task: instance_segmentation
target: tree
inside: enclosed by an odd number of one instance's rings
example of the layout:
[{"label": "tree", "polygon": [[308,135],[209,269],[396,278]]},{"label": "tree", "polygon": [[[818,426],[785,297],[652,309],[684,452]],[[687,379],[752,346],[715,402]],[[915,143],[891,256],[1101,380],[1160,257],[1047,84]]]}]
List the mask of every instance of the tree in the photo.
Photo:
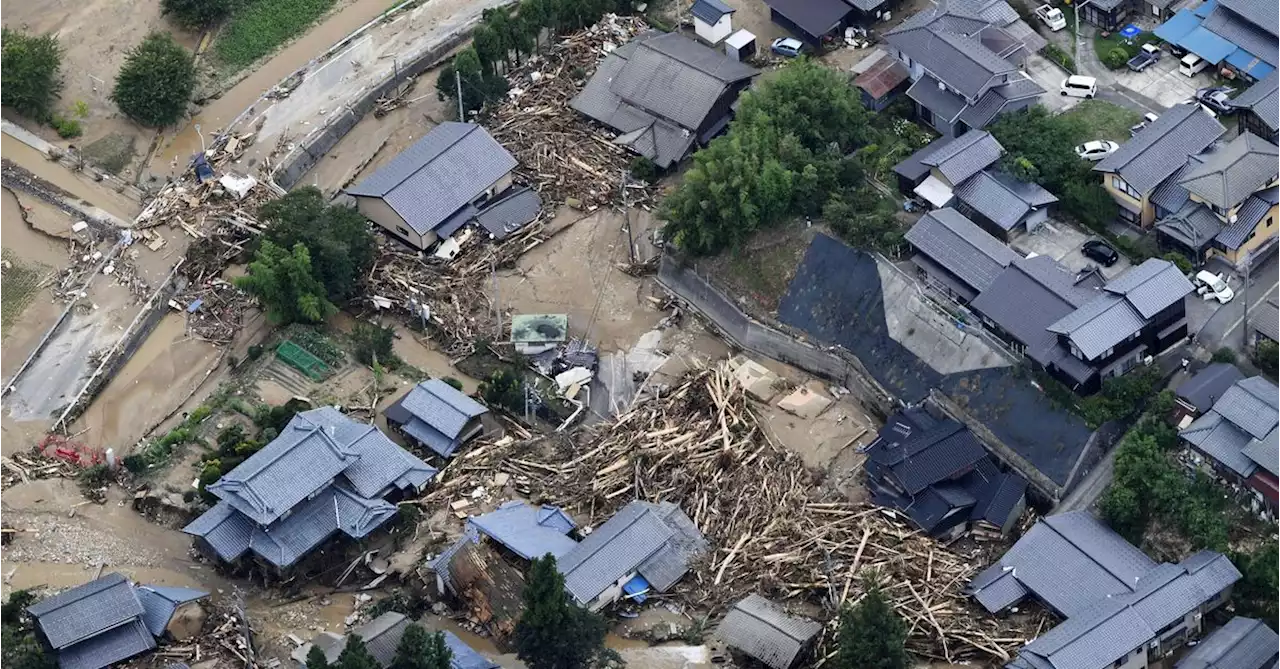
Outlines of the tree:
[{"label": "tree", "polygon": [[1253,356],[1253,361],[1260,369],[1265,374],[1273,379],[1277,378],[1277,371],[1280,366],[1280,347],[1276,342],[1265,339],[1258,342],[1255,346]]},{"label": "tree", "polygon": [[212,26],[230,15],[233,8],[232,0],[162,0],[162,14],[170,15],[175,22],[182,27],[191,30],[202,30]]},{"label": "tree", "polygon": [[1280,574],[1276,567],[1278,558],[1278,549],[1276,540],[1270,540],[1249,553],[1234,553],[1230,556],[1232,562],[1242,574],[1242,579],[1234,586],[1234,597],[1238,615],[1257,618],[1266,621],[1272,628],[1277,624],[1279,615],[1276,594],[1280,586]]},{"label": "tree", "polygon": [[356,634],[350,634],[344,647],[333,669],[381,669],[379,662],[367,648],[361,637]]},{"label": "tree", "polygon": [[42,644],[33,632],[20,630],[11,626],[5,625],[0,633],[0,663],[7,669],[56,669],[58,663],[53,655],[46,652]]},{"label": "tree", "polygon": [[834,666],[840,669],[906,669],[912,665],[905,649],[907,630],[905,624],[885,600],[877,584],[868,580],[865,595],[854,608],[846,607],[841,611],[837,643],[837,658]]},{"label": "tree", "polygon": [[450,669],[451,665],[452,653],[446,644],[443,632],[437,631],[433,633],[418,625],[409,625],[398,645],[390,669]]},{"label": "tree", "polygon": [[127,53],[124,63],[117,76],[111,97],[124,114],[143,125],[157,127],[173,124],[183,116],[195,84],[196,72],[192,55],[179,45],[167,33],[153,32]]},{"label": "tree", "polygon": [[1102,58],[1103,64],[1109,69],[1119,69],[1125,66],[1130,57],[1128,51],[1123,48],[1117,47],[1108,51]]},{"label": "tree", "polygon": [[326,297],[324,286],[314,277],[310,254],[306,246],[301,243],[294,245],[291,252],[264,239],[256,254],[254,261],[249,265],[248,274],[235,280],[236,286],[259,298],[271,319],[281,325],[296,322],[319,322],[338,310]]},{"label": "tree", "polygon": [[492,405],[502,406],[516,412],[523,411],[525,398],[524,383],[520,376],[509,369],[501,369],[493,372],[488,380],[480,384],[479,391],[484,400]]},{"label": "tree", "polygon": [[50,118],[53,105],[62,86],[60,71],[62,51],[57,39],[53,34],[34,35],[21,31],[4,28],[1,36],[3,44],[0,59],[0,77],[4,82],[3,104],[39,122]]},{"label": "tree", "polygon": [[1211,357],[1211,361],[1224,363],[1233,364],[1237,361],[1237,355],[1235,351],[1229,347],[1223,346],[1214,351]]},{"label": "tree", "polygon": [[795,136],[807,150],[819,153],[833,145],[842,153],[866,143],[868,135],[868,114],[855,91],[839,73],[807,58],[801,58],[789,65],[776,77],[743,94],[735,118],[747,125],[766,123]]},{"label": "tree", "polygon": [[329,206],[320,190],[314,187],[304,187],[291,192],[284,197],[266,203],[259,210],[259,219],[268,226],[261,238],[282,248],[293,248],[299,244],[305,245],[311,257],[313,276],[324,285],[324,293],[331,302],[341,303],[356,295],[362,279],[374,262],[375,242],[365,217],[352,207]]},{"label": "tree", "polygon": [[532,562],[523,595],[524,609],[513,633],[517,656],[531,669],[581,669],[590,665],[602,651],[607,628],[604,619],[598,615],[570,603],[564,587],[564,579],[557,569],[555,558],[549,554]]},{"label": "tree", "polygon": [[319,646],[313,645],[306,655],[305,669],[330,669],[330,666],[324,653]]},{"label": "tree", "polygon": [[372,365],[376,361],[384,366],[393,360],[394,329],[371,323],[362,322],[356,324],[352,336],[354,347],[354,357],[363,364]]}]

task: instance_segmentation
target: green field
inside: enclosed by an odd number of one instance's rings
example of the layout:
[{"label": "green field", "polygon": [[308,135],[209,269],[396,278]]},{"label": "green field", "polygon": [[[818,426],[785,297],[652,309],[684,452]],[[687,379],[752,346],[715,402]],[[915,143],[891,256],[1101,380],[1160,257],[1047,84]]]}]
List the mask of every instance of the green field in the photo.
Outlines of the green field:
[{"label": "green field", "polygon": [[0,283],[0,326],[5,334],[39,292],[42,271],[40,267],[21,263],[15,253],[6,248],[2,254],[4,264],[2,281]]},{"label": "green field", "polygon": [[216,39],[213,48],[217,61],[227,70],[239,70],[268,55],[289,40],[301,34],[334,6],[334,0],[253,0],[235,14]]},{"label": "green field", "polygon": [[1068,118],[1078,121],[1076,125],[1080,130],[1080,136],[1075,140],[1079,143],[1096,139],[1109,139],[1122,144],[1129,140],[1129,128],[1141,121],[1141,115],[1137,112],[1106,101],[1093,99],[1085,100],[1062,115],[1064,119]]}]

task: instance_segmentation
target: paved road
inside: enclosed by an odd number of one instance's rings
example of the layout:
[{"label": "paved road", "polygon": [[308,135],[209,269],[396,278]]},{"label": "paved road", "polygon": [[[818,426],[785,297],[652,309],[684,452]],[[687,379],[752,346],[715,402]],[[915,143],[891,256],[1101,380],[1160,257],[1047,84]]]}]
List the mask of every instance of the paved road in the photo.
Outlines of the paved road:
[{"label": "paved road", "polygon": [[1114,468],[1117,448],[1113,446],[1100,462],[1095,467],[1069,494],[1054,510],[1053,513],[1064,513],[1070,511],[1088,509],[1097,500],[1110,484],[1114,474]]},{"label": "paved road", "polygon": [[1245,309],[1246,299],[1251,311],[1268,298],[1276,296],[1280,282],[1280,255],[1273,255],[1252,271],[1247,292],[1242,284],[1234,281],[1231,285],[1237,294],[1237,298],[1219,308],[1208,320],[1196,336],[1196,341],[1210,351],[1220,347],[1227,346],[1238,351],[1244,351],[1247,328],[1245,321]]}]

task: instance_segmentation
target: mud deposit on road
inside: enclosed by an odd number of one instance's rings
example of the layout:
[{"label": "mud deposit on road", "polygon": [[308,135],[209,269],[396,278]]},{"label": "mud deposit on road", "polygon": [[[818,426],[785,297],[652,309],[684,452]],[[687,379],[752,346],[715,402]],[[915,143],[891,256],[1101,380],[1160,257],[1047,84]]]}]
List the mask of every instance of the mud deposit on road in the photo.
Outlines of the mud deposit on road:
[{"label": "mud deposit on road", "polygon": [[86,203],[99,208],[125,221],[131,221],[141,212],[141,205],[128,197],[87,178],[72,172],[58,163],[50,160],[45,154],[4,133],[0,138],[0,152],[4,157]]}]

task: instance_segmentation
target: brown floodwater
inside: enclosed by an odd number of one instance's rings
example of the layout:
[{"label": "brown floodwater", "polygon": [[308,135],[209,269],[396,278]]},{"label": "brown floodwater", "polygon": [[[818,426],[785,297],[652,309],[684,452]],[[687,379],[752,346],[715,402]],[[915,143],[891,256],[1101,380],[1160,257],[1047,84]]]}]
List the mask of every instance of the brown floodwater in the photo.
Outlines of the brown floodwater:
[{"label": "brown floodwater", "polygon": [[0,134],[0,154],[36,175],[79,198],[125,221],[132,221],[141,210],[141,204],[98,183],[74,173],[55,161],[49,160],[47,156],[39,151],[6,134]]}]

